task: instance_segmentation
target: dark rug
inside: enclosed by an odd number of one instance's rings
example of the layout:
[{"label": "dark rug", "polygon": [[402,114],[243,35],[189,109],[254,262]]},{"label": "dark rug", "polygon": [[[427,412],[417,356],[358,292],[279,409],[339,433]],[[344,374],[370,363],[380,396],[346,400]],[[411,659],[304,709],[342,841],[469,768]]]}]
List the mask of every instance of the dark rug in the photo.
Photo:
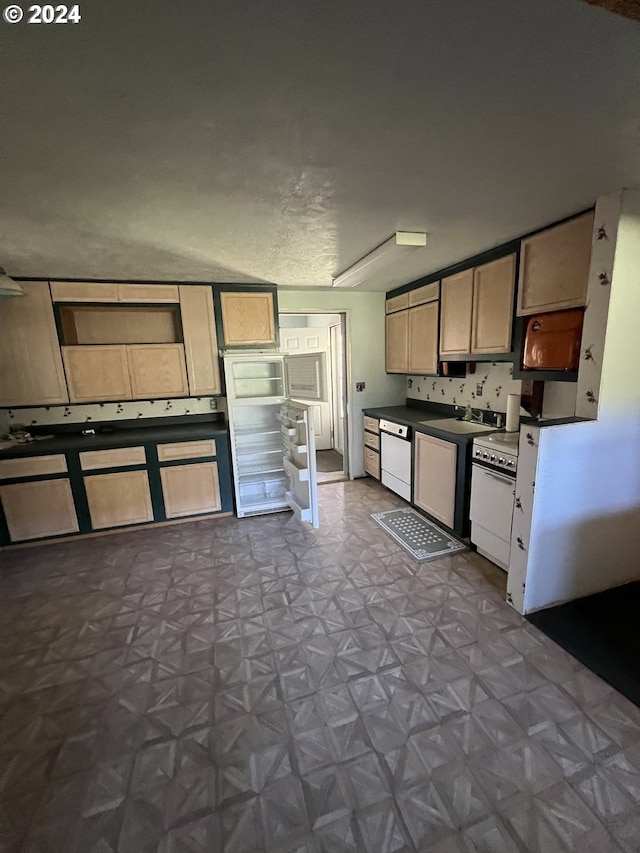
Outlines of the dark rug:
[{"label": "dark rug", "polygon": [[371,515],[372,520],[376,523],[418,562],[422,562],[434,559],[460,551],[466,550],[467,546],[448,533],[433,522],[427,519],[411,508],[399,509],[375,513]]},{"label": "dark rug", "polygon": [[344,466],[343,457],[334,450],[321,450],[316,452],[316,467],[318,472],[329,472],[342,471]]},{"label": "dark rug", "polygon": [[553,640],[633,702],[640,707],[640,581],[531,614],[526,618]]}]

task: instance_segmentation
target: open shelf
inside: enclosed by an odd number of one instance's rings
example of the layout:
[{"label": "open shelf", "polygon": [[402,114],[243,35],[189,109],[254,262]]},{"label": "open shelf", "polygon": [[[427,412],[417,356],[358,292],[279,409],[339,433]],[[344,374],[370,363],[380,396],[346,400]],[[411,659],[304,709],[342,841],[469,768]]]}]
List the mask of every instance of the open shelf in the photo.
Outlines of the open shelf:
[{"label": "open shelf", "polygon": [[100,345],[181,343],[182,339],[181,326],[178,305],[141,306],[119,305],[64,304],[56,306],[62,345]]}]

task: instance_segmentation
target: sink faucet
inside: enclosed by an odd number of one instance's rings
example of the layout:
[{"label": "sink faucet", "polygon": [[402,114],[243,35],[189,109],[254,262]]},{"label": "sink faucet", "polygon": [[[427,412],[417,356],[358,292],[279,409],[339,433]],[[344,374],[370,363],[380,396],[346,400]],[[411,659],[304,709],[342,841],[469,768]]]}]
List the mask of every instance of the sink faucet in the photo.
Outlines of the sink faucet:
[{"label": "sink faucet", "polygon": [[482,410],[478,410],[478,414],[475,414],[473,408],[468,404],[465,409],[463,420],[469,422],[477,422],[483,424],[484,422],[484,414]]}]

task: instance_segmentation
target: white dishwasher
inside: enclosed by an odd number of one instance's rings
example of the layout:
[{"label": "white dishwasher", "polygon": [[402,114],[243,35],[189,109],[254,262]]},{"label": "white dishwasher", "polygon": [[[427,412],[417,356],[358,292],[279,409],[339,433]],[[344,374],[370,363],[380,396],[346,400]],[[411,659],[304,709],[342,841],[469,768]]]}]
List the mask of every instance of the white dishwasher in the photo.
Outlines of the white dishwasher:
[{"label": "white dishwasher", "polygon": [[388,488],[396,493],[410,503],[411,497],[412,448],[411,437],[411,428],[394,422],[381,419],[379,425],[381,440],[381,482]]},{"label": "white dishwasher", "polygon": [[475,439],[473,443],[470,510],[471,530],[471,541],[476,545],[478,552],[506,571],[509,567],[511,531],[514,507],[514,496],[518,450],[516,433],[504,433]]}]

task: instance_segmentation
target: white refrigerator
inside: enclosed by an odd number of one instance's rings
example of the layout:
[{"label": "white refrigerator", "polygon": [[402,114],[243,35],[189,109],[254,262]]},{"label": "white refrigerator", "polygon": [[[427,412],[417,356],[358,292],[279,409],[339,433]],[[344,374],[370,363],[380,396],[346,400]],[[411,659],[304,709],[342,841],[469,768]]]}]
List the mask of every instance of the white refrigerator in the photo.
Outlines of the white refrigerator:
[{"label": "white refrigerator", "polygon": [[323,385],[323,352],[309,355],[232,355],[224,357],[224,366],[237,516],[242,517],[291,509],[303,521],[319,527],[314,426],[311,408],[295,399],[322,400],[326,391]]}]

